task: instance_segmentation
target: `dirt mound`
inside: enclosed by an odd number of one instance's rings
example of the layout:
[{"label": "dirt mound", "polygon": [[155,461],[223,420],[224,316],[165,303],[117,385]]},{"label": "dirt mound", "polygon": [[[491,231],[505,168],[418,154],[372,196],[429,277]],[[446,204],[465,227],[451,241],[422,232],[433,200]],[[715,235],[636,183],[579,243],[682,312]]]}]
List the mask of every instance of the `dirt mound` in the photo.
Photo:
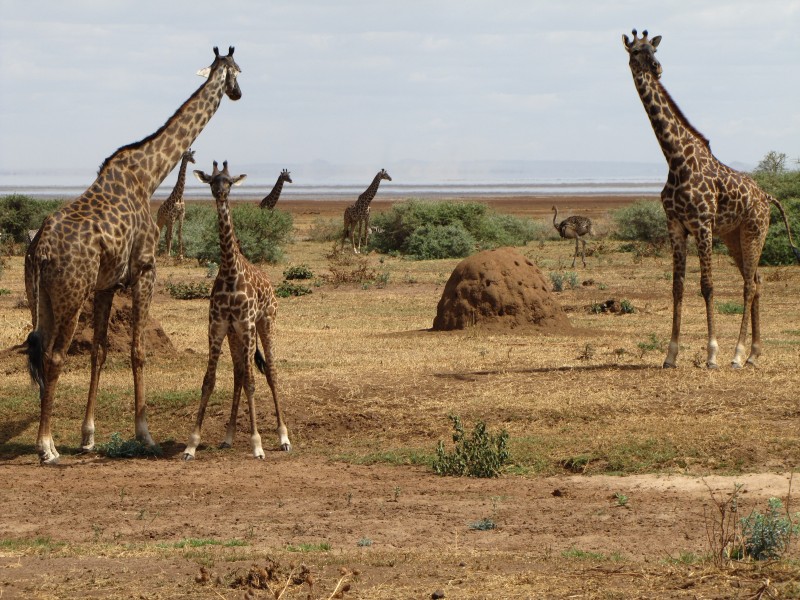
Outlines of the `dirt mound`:
[{"label": "dirt mound", "polygon": [[[130,353],[132,334],[132,302],[129,296],[118,292],[114,298],[109,319],[108,334],[108,353]],[[68,351],[70,355],[90,354],[93,335],[93,295],[84,304],[75,335]],[[145,350],[147,356],[167,356],[175,354],[175,348],[159,322],[151,317],[145,327]]]},{"label": "dirt mound", "polygon": [[446,330],[463,329],[473,326],[482,326],[497,329],[511,329],[521,327],[533,327],[548,331],[568,332],[572,330],[572,326],[557,300],[550,293],[546,280],[536,265],[512,248],[499,248],[478,253],[465,259],[456,266],[446,285],[439,303],[433,325],[433,330]]}]

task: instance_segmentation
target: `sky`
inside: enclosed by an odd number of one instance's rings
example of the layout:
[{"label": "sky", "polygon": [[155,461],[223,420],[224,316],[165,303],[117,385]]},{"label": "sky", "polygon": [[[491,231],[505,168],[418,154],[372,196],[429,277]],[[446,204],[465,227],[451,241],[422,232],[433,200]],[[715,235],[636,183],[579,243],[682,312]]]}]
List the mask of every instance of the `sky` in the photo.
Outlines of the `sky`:
[{"label": "sky", "polygon": [[203,82],[195,73],[213,61],[212,46],[234,46],[243,98],[236,103],[226,99],[194,144],[199,168],[210,168],[210,161],[228,159],[234,172],[238,165],[357,165],[368,181],[376,171],[415,161],[437,165],[467,161],[618,161],[665,163],[632,81],[621,36],[633,28],[664,36],[657,52],[663,67],[662,82],[694,126],[710,139],[713,152],[722,162],[754,166],[770,150],[786,153],[795,169],[800,151],[800,0],[552,1],[546,0],[269,0],[117,0],[0,0],[0,175],[64,169],[87,173],[87,185],[103,160],[117,148],[153,133]]}]

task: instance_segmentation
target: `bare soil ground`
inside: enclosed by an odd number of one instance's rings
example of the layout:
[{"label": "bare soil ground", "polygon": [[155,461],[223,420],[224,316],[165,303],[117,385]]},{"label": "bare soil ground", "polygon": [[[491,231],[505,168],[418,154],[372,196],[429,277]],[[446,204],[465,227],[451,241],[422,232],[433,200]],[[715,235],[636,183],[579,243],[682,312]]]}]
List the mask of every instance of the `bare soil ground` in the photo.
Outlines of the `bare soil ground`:
[{"label": "bare soil ground", "polygon": [[[369,267],[386,274],[382,284],[314,285],[311,295],[280,300],[277,342],[279,381],[293,452],[268,451],[265,462],[252,459],[248,445],[246,407],[240,412],[237,445],[220,451],[233,386],[229,356],[223,359],[196,461],[183,463],[182,450],[194,417],[205,367],[207,300],[176,301],[166,293],[165,282],[195,282],[205,277],[205,267],[162,259],[152,312],[173,343],[175,354],[151,356],[146,372],[150,429],[163,451],[163,457],[119,460],[77,453],[88,379],[88,357],[71,357],[58,389],[53,433],[63,460],[56,468],[41,468],[34,450],[39,408],[21,355],[4,354],[0,365],[0,598],[278,598],[303,598],[328,598],[345,584],[344,598],[577,598],[800,598],[800,553],[794,544],[781,562],[716,564],[708,557],[719,534],[717,505],[742,484],[738,515],[744,516],[775,495],[794,511],[791,476],[799,461],[800,276],[796,268],[765,268],[762,313],[764,356],[757,370],[704,370],[705,323],[696,258],[689,265],[679,370],[661,370],[671,311],[670,257],[619,253],[616,241],[594,239],[588,269],[576,269],[579,285],[557,295],[575,330],[550,334],[484,331],[430,332],[445,282],[457,261],[412,261],[369,255]],[[498,479],[440,478],[427,466],[438,440],[450,441],[449,413],[509,431],[513,466]],[[102,379],[96,418],[98,442],[115,432],[132,436],[132,385],[127,355],[111,354]],[[292,201],[278,206],[294,214],[297,237],[287,250],[290,264],[307,264],[317,275],[328,269],[331,244],[306,239],[318,219],[339,219],[346,202]],[[608,231],[608,211],[631,201],[625,198],[485,198],[496,210],[551,222],[550,206],[558,201],[561,215],[588,214]],[[22,342],[30,327],[30,314],[23,305],[22,258],[10,257],[0,287],[0,349]],[[543,271],[569,272],[573,243],[545,238],[519,250]],[[728,257],[715,258],[717,302],[740,301],[741,281]],[[259,425],[266,448],[277,446],[272,407],[263,382],[258,381]],[[718,314],[721,361],[732,356],[740,315]],[[611,299],[630,301],[637,311],[629,315],[594,313],[590,306]],[[279,283],[286,265],[263,267]],[[386,210],[388,203],[374,202],[373,211]]]}]

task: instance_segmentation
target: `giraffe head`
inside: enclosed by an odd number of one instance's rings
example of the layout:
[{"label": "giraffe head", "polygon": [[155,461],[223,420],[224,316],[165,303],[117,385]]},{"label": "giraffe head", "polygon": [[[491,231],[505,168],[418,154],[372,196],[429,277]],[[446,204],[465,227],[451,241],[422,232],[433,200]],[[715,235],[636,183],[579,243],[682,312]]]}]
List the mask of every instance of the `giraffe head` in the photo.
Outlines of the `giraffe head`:
[{"label": "giraffe head", "polygon": [[379,172],[378,176],[379,174],[380,179],[384,179],[389,181],[393,181],[391,177],[385,169],[383,169]]},{"label": "giraffe head", "polygon": [[223,170],[219,171],[217,161],[213,161],[213,172],[209,175],[200,170],[194,170],[193,172],[197,179],[204,183],[209,184],[213,195],[218,204],[227,202],[228,195],[232,186],[238,185],[246,178],[245,174],[235,176],[231,176],[228,170],[227,160],[223,162]]},{"label": "giraffe head", "polygon": [[215,58],[211,66],[200,70],[197,74],[203,77],[208,78],[211,73],[217,69],[225,69],[226,83],[225,94],[232,100],[237,100],[241,98],[242,94],[237,81],[237,77],[241,70],[238,65],[233,59],[234,47],[230,45],[228,54],[225,56],[220,56],[218,47],[213,47]]},{"label": "giraffe head", "polygon": [[281,172],[280,177],[284,182],[293,183],[290,173],[287,169],[284,168]]},{"label": "giraffe head", "polygon": [[661,36],[656,36],[652,39],[648,39],[648,33],[645,29],[642,33],[641,39],[637,37],[637,31],[632,29],[633,40],[630,40],[626,34],[622,36],[624,45],[630,57],[629,63],[631,70],[635,73],[649,73],[658,79],[661,76],[662,68],[659,62],[655,57],[656,49],[661,40]]},{"label": "giraffe head", "polygon": [[182,159],[186,160],[187,162],[196,163],[194,156],[195,152],[190,148],[186,150],[182,156]]}]

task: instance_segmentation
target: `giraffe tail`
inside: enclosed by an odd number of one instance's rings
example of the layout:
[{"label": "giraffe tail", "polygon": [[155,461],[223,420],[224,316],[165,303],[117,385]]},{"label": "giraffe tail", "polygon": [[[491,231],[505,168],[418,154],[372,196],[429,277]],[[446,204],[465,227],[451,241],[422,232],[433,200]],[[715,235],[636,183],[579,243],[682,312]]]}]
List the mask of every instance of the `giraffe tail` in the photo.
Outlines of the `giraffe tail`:
[{"label": "giraffe tail", "polygon": [[261,351],[258,347],[258,344],[256,344],[256,350],[254,358],[255,364],[258,369],[262,374],[266,375],[267,371],[267,365],[264,356]]},{"label": "giraffe tail", "polygon": [[29,374],[32,382],[38,385],[40,389],[44,389],[44,348],[42,336],[38,331],[34,330],[28,335],[25,346],[27,346],[25,352],[28,357],[28,364]]},{"label": "giraffe tail", "polygon": [[789,222],[784,209],[780,202],[772,196],[769,196],[769,201],[778,208],[784,223],[787,233],[789,244],[798,264],[800,264],[800,250],[794,245],[790,229]]}]

